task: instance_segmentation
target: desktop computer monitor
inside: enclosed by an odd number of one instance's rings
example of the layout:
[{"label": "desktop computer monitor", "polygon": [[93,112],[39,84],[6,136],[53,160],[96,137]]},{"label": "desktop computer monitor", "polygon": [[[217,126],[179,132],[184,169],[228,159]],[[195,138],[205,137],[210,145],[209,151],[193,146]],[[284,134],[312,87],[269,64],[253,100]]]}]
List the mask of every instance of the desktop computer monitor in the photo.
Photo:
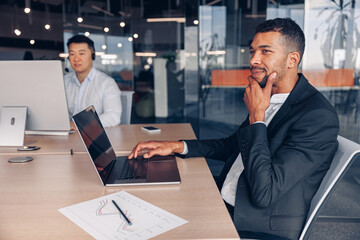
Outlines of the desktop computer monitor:
[{"label": "desktop computer monitor", "polygon": [[[25,130],[40,131],[45,131],[60,132],[70,130],[70,120],[67,105],[62,66],[61,61],[45,60],[43,61],[0,61],[0,111],[4,112],[5,107],[19,107],[23,106],[27,107],[26,122]],[[50,136],[53,133],[49,132]]]}]

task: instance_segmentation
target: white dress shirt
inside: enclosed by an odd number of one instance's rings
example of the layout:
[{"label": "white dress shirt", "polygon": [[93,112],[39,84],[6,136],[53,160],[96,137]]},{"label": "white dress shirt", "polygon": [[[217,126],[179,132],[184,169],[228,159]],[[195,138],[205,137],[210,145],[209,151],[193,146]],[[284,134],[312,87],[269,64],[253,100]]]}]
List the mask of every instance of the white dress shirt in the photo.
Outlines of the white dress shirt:
[{"label": "white dress shirt", "polygon": [[94,106],[104,127],[114,126],[120,124],[122,108],[120,95],[120,91],[114,79],[102,72],[92,68],[88,75],[81,84],[78,79],[75,72],[71,72],[64,77],[69,115],[71,117],[79,112],[92,105]]},{"label": "white dress shirt", "polygon": [[[239,177],[242,172],[244,168],[242,160],[241,153],[240,153],[235,161],[227,175],[222,187],[221,192],[222,197],[229,205],[235,206],[236,191]],[[270,122],[281,107],[287,98],[290,93],[284,94],[275,94],[271,96],[270,100],[270,104],[265,113],[265,122],[256,122],[253,124],[264,124],[268,126]]]}]

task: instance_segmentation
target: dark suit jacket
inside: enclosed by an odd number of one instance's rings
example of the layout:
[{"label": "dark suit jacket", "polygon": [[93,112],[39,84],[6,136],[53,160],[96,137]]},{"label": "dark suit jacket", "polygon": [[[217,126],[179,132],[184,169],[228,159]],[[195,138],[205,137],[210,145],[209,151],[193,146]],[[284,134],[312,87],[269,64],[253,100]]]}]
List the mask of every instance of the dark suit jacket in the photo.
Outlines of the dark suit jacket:
[{"label": "dark suit jacket", "polygon": [[283,105],[271,121],[268,127],[260,123],[249,125],[248,118],[234,134],[226,138],[214,140],[190,140],[186,141],[189,151],[185,157],[201,156],[225,161],[225,165],[219,177],[218,185],[220,189],[233,163],[240,152],[244,165],[244,170],[238,181],[234,212],[234,223],[239,232],[244,231],[262,232],[292,239],[298,239],[304,224],[311,201],[330,165],[338,145],[337,138],[339,127],[339,123],[336,111],[321,93],[311,86],[303,75],[299,73],[299,80]]}]

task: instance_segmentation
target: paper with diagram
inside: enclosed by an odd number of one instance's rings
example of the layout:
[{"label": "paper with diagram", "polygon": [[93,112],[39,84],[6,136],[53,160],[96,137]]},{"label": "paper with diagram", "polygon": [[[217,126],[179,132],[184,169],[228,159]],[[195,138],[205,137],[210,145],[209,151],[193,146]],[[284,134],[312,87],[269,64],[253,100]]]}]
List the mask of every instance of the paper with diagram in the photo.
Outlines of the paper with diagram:
[{"label": "paper with diagram", "polygon": [[[148,239],[189,222],[168,212],[138,198],[124,191],[116,193],[60,209],[60,212],[96,239],[127,239],[131,240],[142,239]],[[131,227],[123,217],[112,202],[114,200],[132,223]]]}]

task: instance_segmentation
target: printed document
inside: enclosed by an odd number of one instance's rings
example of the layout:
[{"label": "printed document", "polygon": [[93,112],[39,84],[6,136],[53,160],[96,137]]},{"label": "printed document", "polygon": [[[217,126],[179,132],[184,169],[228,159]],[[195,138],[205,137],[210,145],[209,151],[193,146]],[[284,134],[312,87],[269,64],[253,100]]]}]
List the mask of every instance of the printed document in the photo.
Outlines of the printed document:
[{"label": "printed document", "polygon": [[[133,240],[148,239],[180,226],[189,222],[136,197],[124,191],[116,193],[60,209],[58,210],[68,218],[96,239],[117,239],[115,240],[124,239]],[[132,225],[127,222],[113,203],[113,199],[130,221]]]}]

